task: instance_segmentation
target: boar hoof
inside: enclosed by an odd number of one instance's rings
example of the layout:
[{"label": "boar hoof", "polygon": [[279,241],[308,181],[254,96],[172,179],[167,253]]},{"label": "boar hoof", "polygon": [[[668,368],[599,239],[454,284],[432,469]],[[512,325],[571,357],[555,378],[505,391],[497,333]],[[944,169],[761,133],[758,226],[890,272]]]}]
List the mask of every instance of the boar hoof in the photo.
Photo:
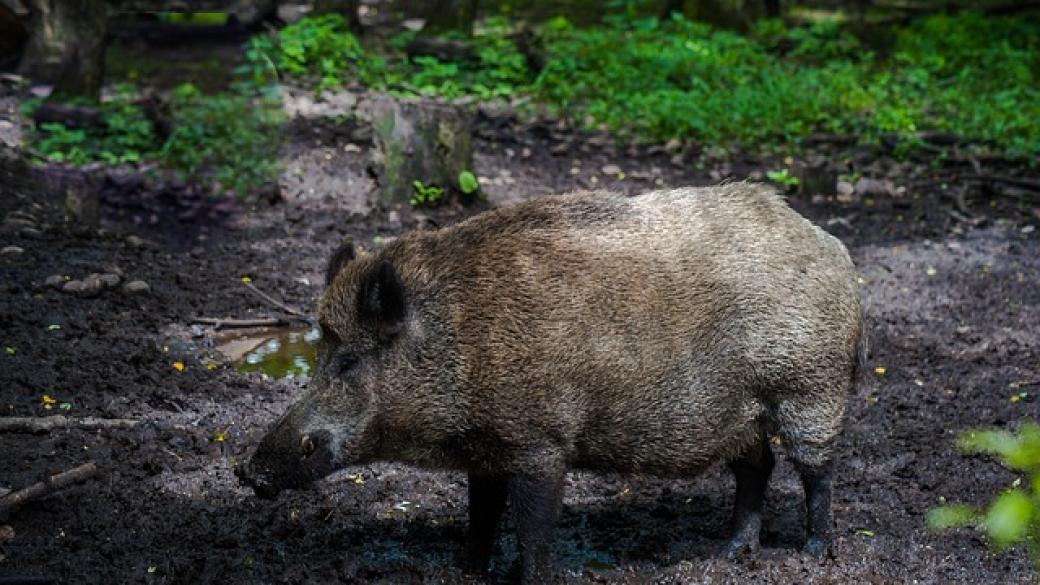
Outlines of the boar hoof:
[{"label": "boar hoof", "polygon": [[815,537],[810,537],[806,542],[803,548],[803,552],[815,558],[820,559],[832,556],[832,550],[830,544],[819,538]]},{"label": "boar hoof", "polygon": [[724,556],[729,559],[733,559],[748,555],[756,554],[759,549],[758,539],[756,534],[754,539],[747,538],[746,535],[738,534],[731,539],[727,544],[724,550]]}]

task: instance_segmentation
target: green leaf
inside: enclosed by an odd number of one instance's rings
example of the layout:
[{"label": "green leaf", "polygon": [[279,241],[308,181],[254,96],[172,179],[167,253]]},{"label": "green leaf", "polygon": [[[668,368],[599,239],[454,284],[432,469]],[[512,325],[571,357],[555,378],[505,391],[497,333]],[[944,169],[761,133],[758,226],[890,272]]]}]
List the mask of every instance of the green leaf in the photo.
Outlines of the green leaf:
[{"label": "green leaf", "polygon": [[467,195],[474,193],[479,189],[479,184],[473,173],[469,171],[463,171],[459,174],[458,181],[460,190]]},{"label": "green leaf", "polygon": [[986,512],[985,525],[988,534],[998,545],[1007,545],[1020,541],[1025,537],[1034,512],[1033,505],[1027,495],[1018,490],[1012,490],[1002,494],[994,501]]}]

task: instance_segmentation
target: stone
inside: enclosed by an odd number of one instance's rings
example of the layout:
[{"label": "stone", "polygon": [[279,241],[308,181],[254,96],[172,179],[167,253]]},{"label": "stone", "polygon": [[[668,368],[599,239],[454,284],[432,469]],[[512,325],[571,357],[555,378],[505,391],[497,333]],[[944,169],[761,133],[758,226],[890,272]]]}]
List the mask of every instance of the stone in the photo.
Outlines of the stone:
[{"label": "stone", "polygon": [[124,285],[123,291],[128,294],[146,294],[150,292],[150,287],[147,282],[140,280],[133,280]]},{"label": "stone", "polygon": [[105,289],[111,289],[117,287],[120,283],[122,279],[120,275],[112,273],[106,273],[100,275],[100,280],[102,284]]},{"label": "stone", "polygon": [[45,285],[58,290],[62,289],[67,280],[65,276],[56,274],[57,275],[52,275],[46,278],[44,282]]},{"label": "stone", "polygon": [[12,246],[7,246],[1,249],[0,250],[0,255],[5,256],[17,256],[22,255],[25,251],[24,249],[18,246]]},{"label": "stone", "polygon": [[96,273],[92,273],[82,280],[83,287],[79,294],[85,297],[93,297],[99,295],[101,291],[105,288],[100,274]]},{"label": "stone", "polygon": [[70,280],[65,283],[62,288],[62,291],[68,294],[81,294],[85,290],[84,283],[78,280]]}]

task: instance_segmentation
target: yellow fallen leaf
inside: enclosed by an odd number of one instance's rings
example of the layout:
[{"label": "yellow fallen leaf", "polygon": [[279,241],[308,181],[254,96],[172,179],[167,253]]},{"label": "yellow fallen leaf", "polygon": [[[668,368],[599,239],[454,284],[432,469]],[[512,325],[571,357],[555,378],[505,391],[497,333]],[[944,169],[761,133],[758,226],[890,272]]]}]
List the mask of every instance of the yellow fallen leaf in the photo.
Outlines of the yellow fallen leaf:
[{"label": "yellow fallen leaf", "polygon": [[884,366],[879,366],[874,369],[875,374],[880,376],[886,374],[887,370]]},{"label": "yellow fallen leaf", "polygon": [[859,529],[861,530],[857,530],[857,534],[868,537],[874,537],[875,533],[873,531],[864,529]]},{"label": "yellow fallen leaf", "polygon": [[52,409],[55,404],[58,403],[56,399],[44,393],[41,398],[41,404],[44,408],[48,410]]},{"label": "yellow fallen leaf", "polygon": [[244,284],[249,284],[252,282],[252,278],[248,276],[242,276],[240,280]]},{"label": "yellow fallen leaf", "polygon": [[172,363],[172,367],[179,372],[183,372],[184,371],[186,366],[183,362],[177,361]]}]

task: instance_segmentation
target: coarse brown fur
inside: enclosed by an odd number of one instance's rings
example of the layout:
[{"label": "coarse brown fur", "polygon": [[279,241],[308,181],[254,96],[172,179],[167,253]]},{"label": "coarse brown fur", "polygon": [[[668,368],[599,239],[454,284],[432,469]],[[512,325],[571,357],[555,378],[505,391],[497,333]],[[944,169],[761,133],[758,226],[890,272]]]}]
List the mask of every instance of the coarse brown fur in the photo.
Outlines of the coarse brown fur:
[{"label": "coarse brown fur", "polygon": [[[631,198],[607,192],[582,192],[493,210],[447,229],[406,234],[378,252],[340,261],[319,304],[319,319],[326,333],[313,386],[261,445],[254,465],[277,485],[293,485],[279,469],[300,467],[299,437],[326,433],[325,451],[308,480],[353,463],[389,458],[432,467],[464,469],[477,478],[553,478],[572,468],[690,478],[716,462],[732,462],[749,503],[734,527],[757,541],[757,511],[772,462],[766,435],[777,432],[805,478],[810,520],[828,545],[831,446],[840,429],[845,398],[855,378],[862,345],[863,313],[853,265],[842,243],[792,211],[776,193],[760,185],[735,183],[714,187],[658,191]],[[525,509],[525,483],[509,493],[515,509]]]}]

